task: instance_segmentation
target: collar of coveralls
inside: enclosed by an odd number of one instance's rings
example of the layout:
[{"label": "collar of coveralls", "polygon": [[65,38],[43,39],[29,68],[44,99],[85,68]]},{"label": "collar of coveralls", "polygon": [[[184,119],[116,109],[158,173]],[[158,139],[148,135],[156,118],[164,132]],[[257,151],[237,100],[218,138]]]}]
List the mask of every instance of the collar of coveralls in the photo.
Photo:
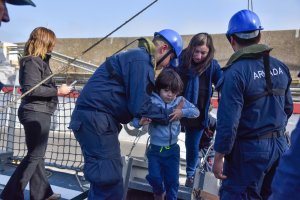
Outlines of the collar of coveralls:
[{"label": "collar of coveralls", "polygon": [[263,44],[254,44],[240,49],[233,54],[230,58],[227,63],[223,68],[227,68],[236,61],[243,58],[256,58],[261,56],[263,52],[264,53],[268,53],[273,49],[268,46]]}]

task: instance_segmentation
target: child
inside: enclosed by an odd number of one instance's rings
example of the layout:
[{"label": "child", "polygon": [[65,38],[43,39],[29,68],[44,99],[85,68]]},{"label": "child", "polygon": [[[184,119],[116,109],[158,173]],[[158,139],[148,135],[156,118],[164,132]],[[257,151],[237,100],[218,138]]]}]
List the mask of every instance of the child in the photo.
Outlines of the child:
[{"label": "child", "polygon": [[179,120],[181,117],[194,118],[199,117],[199,110],[192,104],[182,97],[175,97],[183,90],[183,84],[178,74],[173,69],[167,68],[162,71],[157,78],[154,91],[151,98],[151,102],[168,110],[173,109],[172,113],[170,116],[172,119],[168,125],[163,125],[156,123],[150,119],[142,117],[140,120],[135,118],[133,121],[133,126],[138,127],[149,123],[150,144],[147,151],[148,165],[148,174],[146,178],[152,187],[155,199],[164,199],[165,194],[168,200],[173,199],[177,199],[177,195],[179,183],[180,146],[177,143],[179,134],[181,129]]}]

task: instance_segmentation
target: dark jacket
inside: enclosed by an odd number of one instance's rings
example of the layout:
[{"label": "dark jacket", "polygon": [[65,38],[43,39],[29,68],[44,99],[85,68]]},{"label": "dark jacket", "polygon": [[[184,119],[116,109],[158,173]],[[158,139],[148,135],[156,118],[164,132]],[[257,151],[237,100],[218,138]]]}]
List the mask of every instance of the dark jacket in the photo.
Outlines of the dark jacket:
[{"label": "dark jacket", "polygon": [[168,115],[161,109],[151,103],[151,94],[154,87],[154,69],[151,62],[151,58],[145,48],[134,48],[112,56],[98,68],[88,81],[82,91],[76,103],[76,107],[85,107],[85,109],[91,109],[110,114],[120,123],[125,124],[131,121],[134,116],[138,118],[145,116],[151,118],[152,120],[156,118],[161,119],[167,118]]},{"label": "dark jacket", "polygon": [[[56,109],[58,101],[57,93],[57,89],[55,84],[52,78],[51,78],[35,89],[24,97],[21,102],[20,108],[41,112],[53,114]],[[21,92],[24,93],[26,92],[46,78],[52,74],[49,64],[50,54],[44,60],[40,57],[28,56],[24,57],[20,60],[19,81],[21,88]]]},{"label": "dark jacket", "polygon": [[220,153],[227,154],[231,152],[235,139],[249,137],[257,137],[273,131],[283,131],[293,111],[293,104],[290,89],[291,77],[288,67],[280,61],[275,58],[270,56],[270,70],[273,89],[281,89],[285,90],[285,95],[282,96],[276,95],[265,96],[254,101],[246,104],[247,99],[252,96],[262,93],[266,90],[266,82],[264,70],[263,58],[249,58],[239,59],[229,66],[224,72],[224,79],[221,85],[221,98],[219,104],[217,118],[217,133],[215,141],[215,150]]},{"label": "dark jacket", "polygon": [[[196,78],[200,77],[199,78],[200,83],[203,77],[196,74],[187,69],[182,66],[179,66],[176,70],[180,76],[184,84],[184,97],[192,103],[194,103],[196,107],[200,110],[200,115],[198,118],[194,119],[189,119],[183,118],[181,121],[182,125],[186,127],[187,128],[207,128],[209,125],[209,118],[208,116],[211,98],[213,94],[213,89],[212,85],[214,84],[215,88],[218,85],[220,80],[222,79],[223,73],[219,64],[214,58],[209,64],[207,68],[203,73],[206,79],[207,90],[204,109],[201,110],[200,107],[197,102],[193,102],[191,98],[192,95],[196,95],[199,99],[201,94],[199,94],[199,87],[193,87],[189,92],[188,89],[189,82],[193,82]],[[198,84],[199,86],[199,83],[195,83]]]}]

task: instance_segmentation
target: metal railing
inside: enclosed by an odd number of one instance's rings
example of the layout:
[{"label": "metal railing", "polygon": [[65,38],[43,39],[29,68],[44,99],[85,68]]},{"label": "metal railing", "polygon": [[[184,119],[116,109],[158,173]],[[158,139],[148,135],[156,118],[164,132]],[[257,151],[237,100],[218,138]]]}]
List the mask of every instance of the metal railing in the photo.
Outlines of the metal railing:
[{"label": "metal railing", "polygon": [[[52,55],[52,59],[62,63],[65,64],[69,64],[69,62],[71,66],[93,73],[98,67],[98,66],[78,59],[74,60],[74,57],[71,57],[57,52],[53,51],[51,55]],[[24,46],[23,45],[20,45],[16,46],[9,46],[8,49],[8,54],[12,55],[16,55],[21,56],[23,53]],[[73,62],[70,62],[71,61]]]},{"label": "metal railing", "polygon": [[[73,134],[68,128],[71,114],[75,106],[76,96],[69,95],[64,97],[59,97],[59,101],[58,108],[51,118],[51,126],[45,158],[46,165],[64,169],[71,169],[77,171],[82,171],[83,159],[80,147]],[[7,108],[4,107],[10,102],[14,100],[19,95],[18,92],[14,93],[10,92],[0,92],[0,108],[5,108],[1,113],[0,114],[0,150],[8,152],[13,152],[13,157],[11,158],[11,162],[18,162],[26,155],[27,151],[25,144],[25,136],[23,128],[18,119],[17,114],[17,110],[21,101],[19,101]]]}]

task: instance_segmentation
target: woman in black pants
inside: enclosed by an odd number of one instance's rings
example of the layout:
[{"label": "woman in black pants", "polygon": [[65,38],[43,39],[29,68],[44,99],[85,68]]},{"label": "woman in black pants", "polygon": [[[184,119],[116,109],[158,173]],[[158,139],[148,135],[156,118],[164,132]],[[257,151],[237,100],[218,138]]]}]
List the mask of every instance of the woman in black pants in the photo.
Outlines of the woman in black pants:
[{"label": "woman in black pants", "polygon": [[[24,200],[24,190],[29,181],[30,185],[30,200],[52,200],[59,199],[61,195],[53,193],[45,172],[44,158],[47,145],[50,127],[51,116],[57,107],[58,99],[57,95],[64,95],[69,93],[72,88],[64,84],[58,89],[52,79],[49,79],[31,92],[22,99],[18,112],[19,119],[25,130],[26,143],[28,151],[27,154],[15,171],[6,185],[0,197],[5,200]],[[19,79],[22,93],[26,92],[46,78],[52,73],[49,64],[50,54],[54,47],[56,38],[54,32],[44,27],[39,27],[34,29],[25,45],[24,56],[20,61],[20,72]]]}]

